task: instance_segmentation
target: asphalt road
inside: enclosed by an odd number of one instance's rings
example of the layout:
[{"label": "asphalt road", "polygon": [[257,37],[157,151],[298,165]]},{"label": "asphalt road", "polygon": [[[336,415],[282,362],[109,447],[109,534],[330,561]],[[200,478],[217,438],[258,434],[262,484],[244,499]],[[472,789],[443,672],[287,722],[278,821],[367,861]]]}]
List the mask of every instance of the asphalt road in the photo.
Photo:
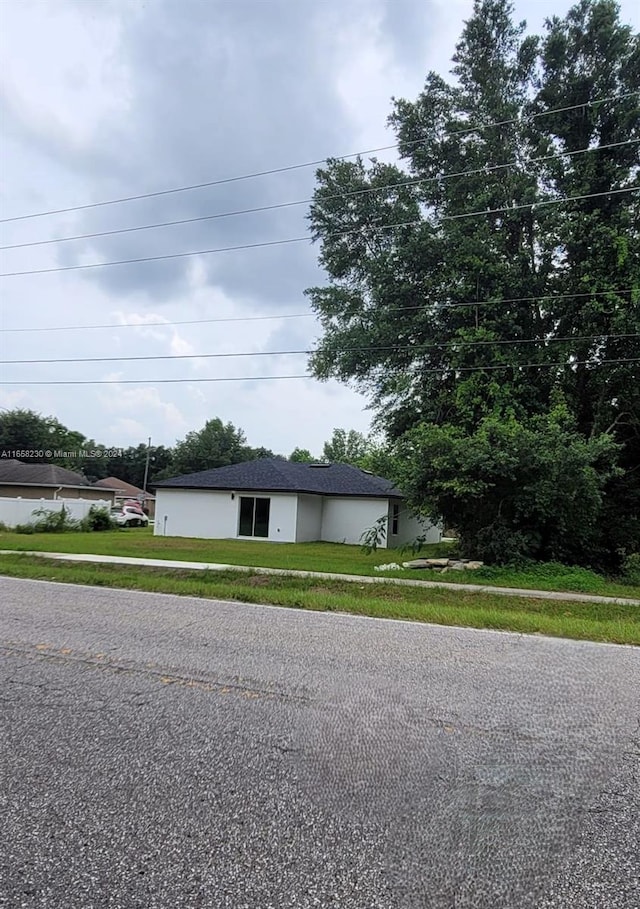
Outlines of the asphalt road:
[{"label": "asphalt road", "polygon": [[640,773],[640,649],[523,636],[0,578],[0,906],[61,909],[306,909],[311,906],[350,909],[636,909],[640,904]]}]

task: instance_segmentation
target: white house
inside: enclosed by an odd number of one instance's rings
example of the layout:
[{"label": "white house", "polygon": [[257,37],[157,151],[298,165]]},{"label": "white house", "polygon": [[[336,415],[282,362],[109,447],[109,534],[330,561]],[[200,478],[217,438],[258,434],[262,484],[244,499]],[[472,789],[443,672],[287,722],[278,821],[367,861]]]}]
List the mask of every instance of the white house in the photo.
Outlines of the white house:
[{"label": "white house", "polygon": [[403,504],[402,493],[386,480],[346,464],[297,463],[276,459],[259,459],[161,481],[156,484],[156,506],[155,535],[221,539],[259,539],[280,542],[324,541],[357,544],[365,531],[383,516],[387,518],[387,535],[381,545],[393,547],[412,542],[419,536],[425,536],[428,542],[439,542],[441,529],[411,516]]}]

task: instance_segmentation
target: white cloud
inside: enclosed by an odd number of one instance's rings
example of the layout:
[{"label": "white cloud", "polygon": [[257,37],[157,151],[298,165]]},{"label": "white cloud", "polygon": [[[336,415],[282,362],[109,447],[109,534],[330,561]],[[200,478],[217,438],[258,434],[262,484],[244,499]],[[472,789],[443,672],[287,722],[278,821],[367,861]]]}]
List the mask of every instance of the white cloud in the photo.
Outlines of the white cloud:
[{"label": "white cloud", "polygon": [[186,427],[185,418],[175,404],[162,398],[158,389],[154,387],[126,386],[118,384],[121,375],[112,375],[108,378],[115,383],[108,394],[102,394],[102,404],[107,412],[127,414],[131,419],[136,419],[141,426],[149,426],[149,415],[158,415],[162,420],[167,432],[182,432]]},{"label": "white cloud", "polygon": [[107,428],[110,438],[116,438],[121,439],[120,446],[124,447],[135,446],[143,440],[145,432],[147,428],[144,423],[130,418],[121,418],[111,423]]},{"label": "white cloud", "polygon": [[13,391],[8,391],[0,388],[0,409],[12,410],[13,409],[33,409],[34,405],[34,398],[24,391],[19,390]]}]

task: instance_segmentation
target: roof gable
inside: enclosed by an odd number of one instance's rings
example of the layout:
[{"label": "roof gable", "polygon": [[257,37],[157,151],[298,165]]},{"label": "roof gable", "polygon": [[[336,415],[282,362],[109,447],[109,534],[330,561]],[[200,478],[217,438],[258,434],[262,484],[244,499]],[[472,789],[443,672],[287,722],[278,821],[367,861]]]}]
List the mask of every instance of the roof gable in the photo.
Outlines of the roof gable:
[{"label": "roof gable", "polygon": [[347,464],[310,464],[268,458],[244,462],[181,476],[158,482],[154,484],[157,489],[174,488],[246,491],[293,492],[347,497],[402,498],[402,493],[389,481]]}]

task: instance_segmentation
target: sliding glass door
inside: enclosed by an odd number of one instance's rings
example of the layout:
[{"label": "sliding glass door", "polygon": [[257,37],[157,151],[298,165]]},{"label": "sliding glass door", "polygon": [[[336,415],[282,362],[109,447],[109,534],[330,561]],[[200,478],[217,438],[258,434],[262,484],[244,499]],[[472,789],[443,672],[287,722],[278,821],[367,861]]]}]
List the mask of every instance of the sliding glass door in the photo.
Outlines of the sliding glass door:
[{"label": "sliding glass door", "polygon": [[268,538],[269,532],[270,498],[246,497],[240,497],[239,536]]}]

